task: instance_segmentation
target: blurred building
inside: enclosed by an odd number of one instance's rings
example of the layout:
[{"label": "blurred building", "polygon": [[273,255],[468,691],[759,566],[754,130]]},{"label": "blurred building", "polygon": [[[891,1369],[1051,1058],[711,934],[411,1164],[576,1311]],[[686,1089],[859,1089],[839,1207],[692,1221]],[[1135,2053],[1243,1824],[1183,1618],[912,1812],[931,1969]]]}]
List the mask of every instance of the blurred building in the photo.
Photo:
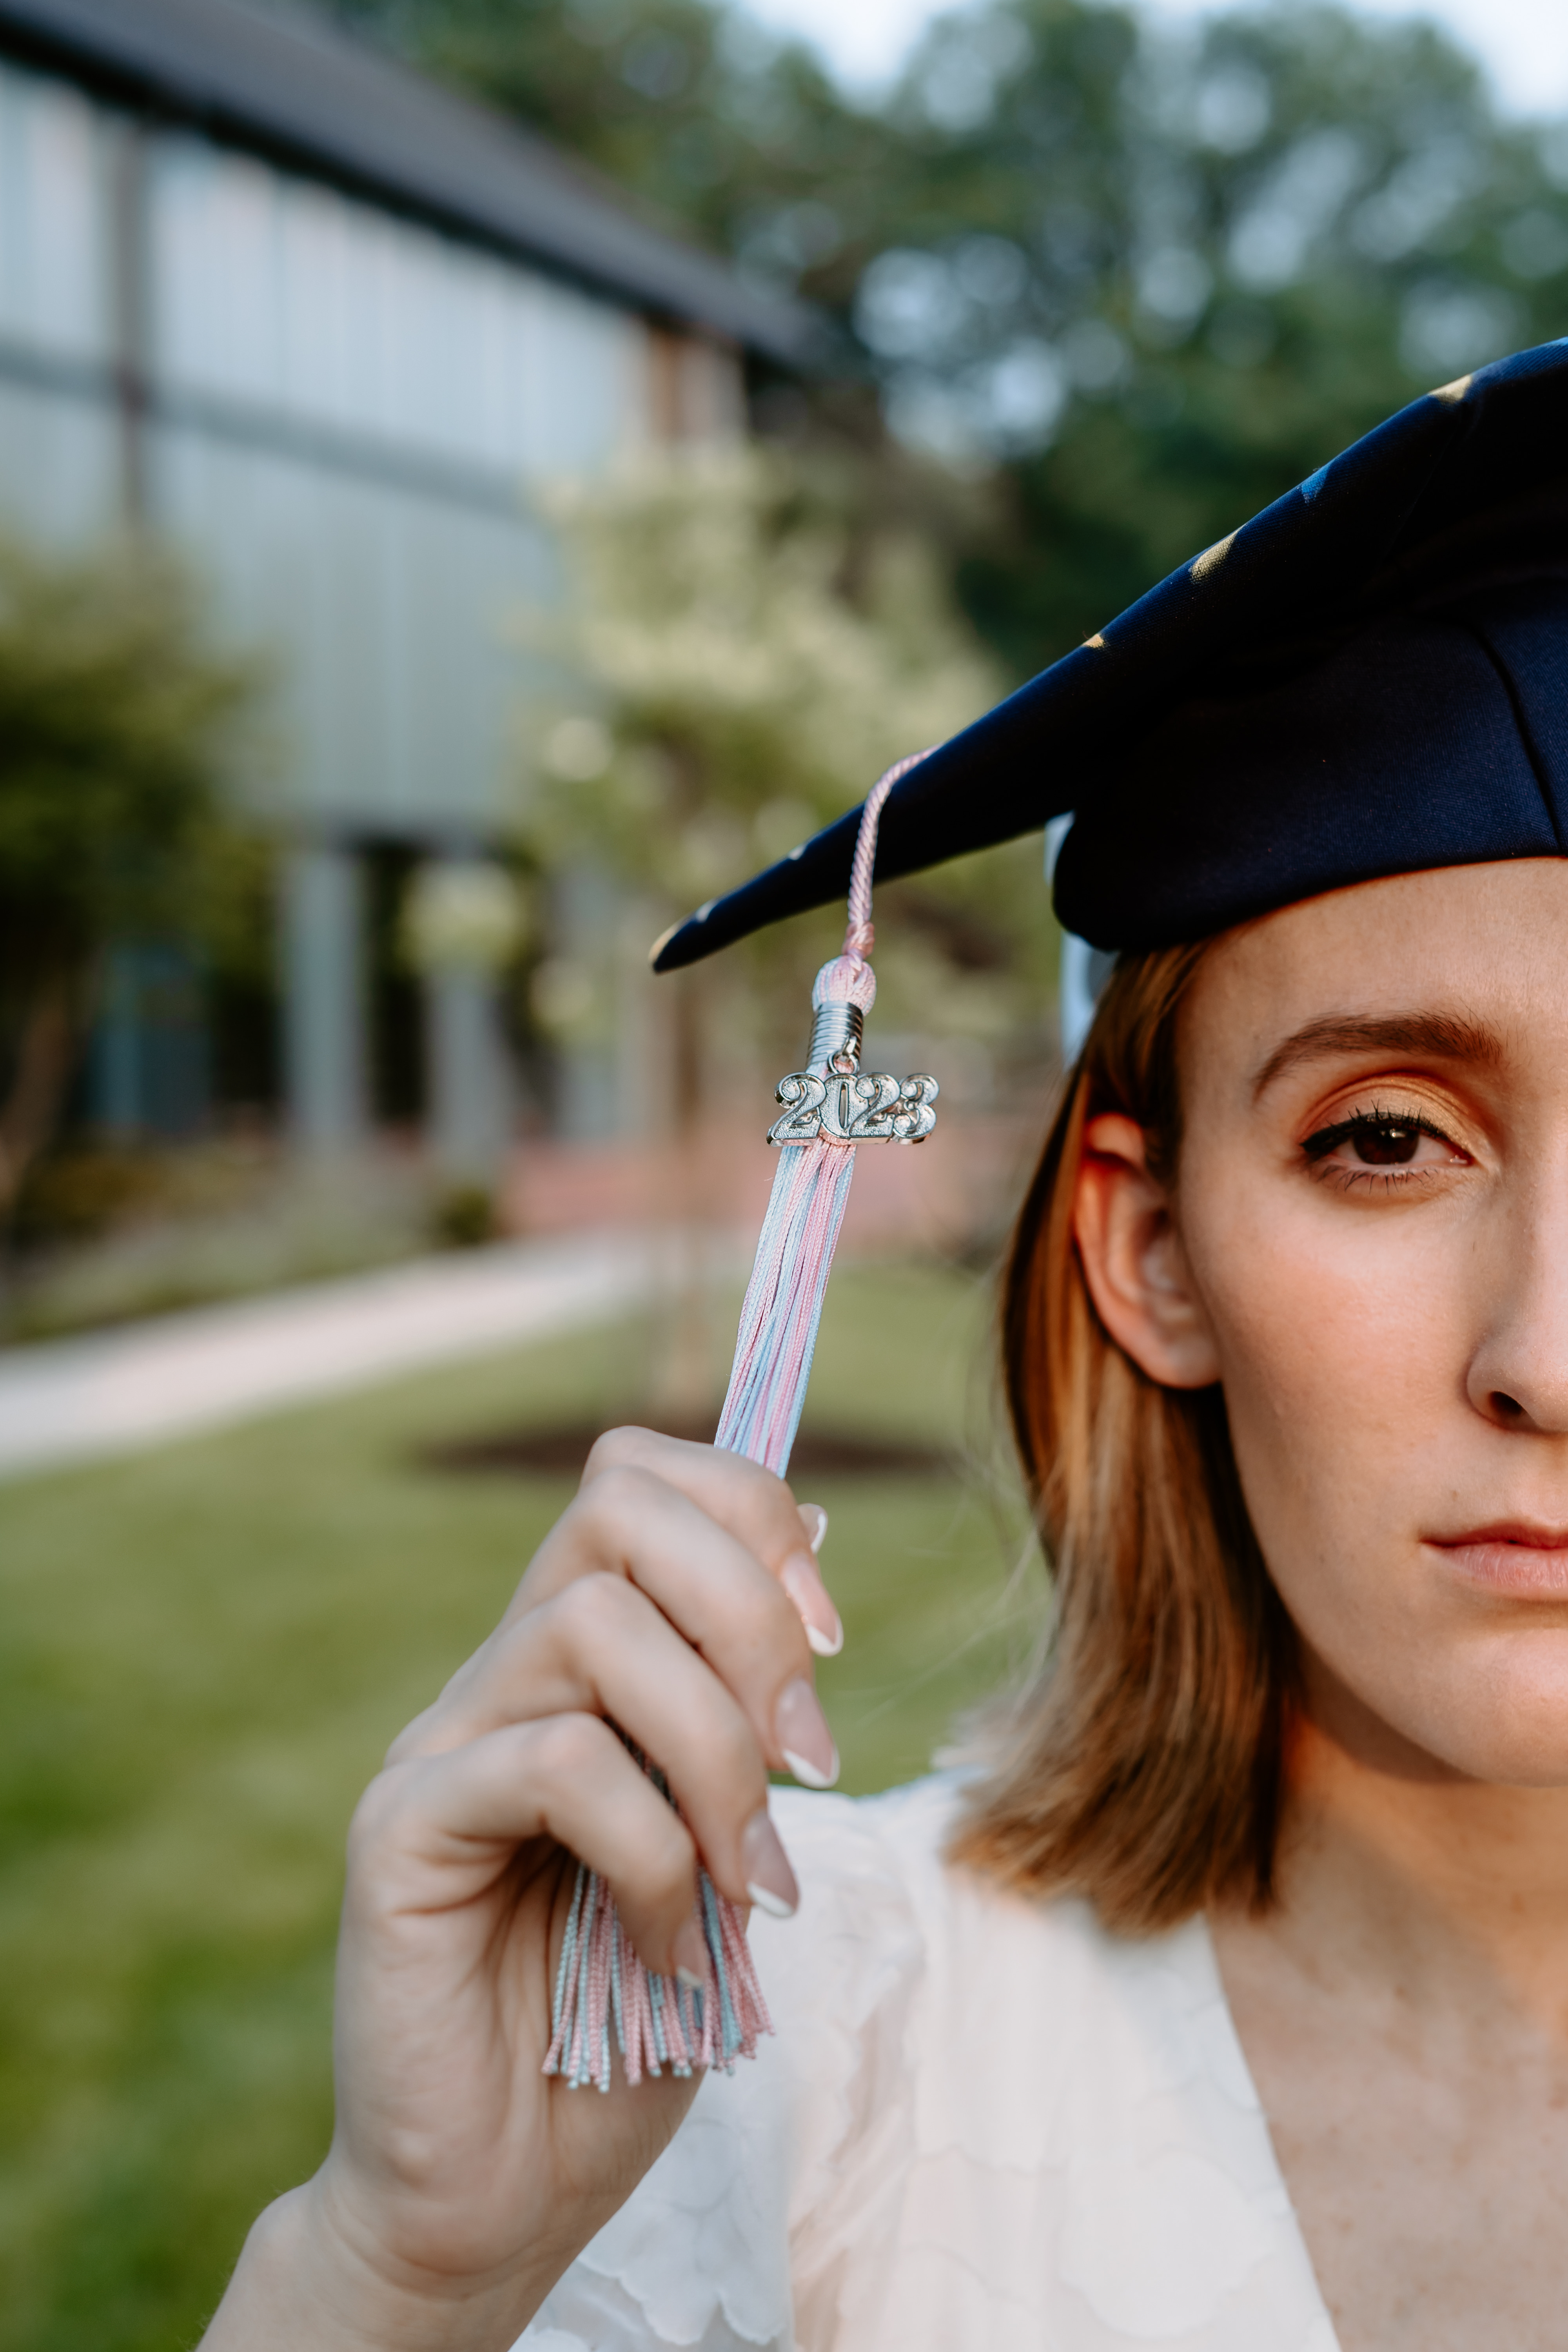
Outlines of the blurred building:
[{"label": "blurred building", "polygon": [[[647,225],[556,152],[299,13],[222,0],[0,0],[0,516],[51,543],[87,541],[120,522],[143,523],[186,548],[217,596],[226,634],[273,654],[280,728],[280,1097],[295,1135],[310,1147],[350,1146],[377,1117],[422,1115],[453,1165],[482,1158],[504,1090],[488,983],[459,968],[428,980],[422,1003],[384,950],[392,908],[416,861],[470,862],[496,839],[517,754],[518,660],[503,638],[507,613],[552,594],[552,553],[527,486],[598,467],[639,441],[740,434],[756,372],[796,367],[810,332],[803,314]],[[128,948],[114,962],[94,1067],[98,1115],[126,1129],[186,1122],[210,1084],[210,1038],[167,951]]]}]

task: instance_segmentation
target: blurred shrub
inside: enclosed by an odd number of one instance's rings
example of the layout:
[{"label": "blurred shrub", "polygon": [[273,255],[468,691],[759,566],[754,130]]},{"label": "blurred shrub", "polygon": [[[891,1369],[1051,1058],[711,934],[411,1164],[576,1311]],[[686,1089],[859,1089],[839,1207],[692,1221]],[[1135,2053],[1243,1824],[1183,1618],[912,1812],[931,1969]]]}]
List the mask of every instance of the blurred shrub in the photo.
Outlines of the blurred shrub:
[{"label": "blurred shrub", "polygon": [[439,1244],[447,1248],[464,1249],[480,1246],[499,1237],[500,1227],[494,1197],[487,1187],[469,1182],[451,1187],[438,1197],[432,1214],[432,1230]]},{"label": "blurred shrub", "polygon": [[37,1162],[20,1203],[26,1245],[16,1256],[5,1300],[5,1338],[22,1340],[54,1336],[393,1265],[428,1253],[437,1200],[418,1164],[384,1154],[315,1168],[273,1148],[224,1139],[139,1153],[60,1150]]},{"label": "blurred shrub", "polygon": [[23,1180],[13,1217],[13,1238],[23,1250],[91,1239],[164,1204],[167,1190],[166,1169],[160,1156],[146,1151],[103,1149],[46,1156],[33,1162]]},{"label": "blurred shrub", "polygon": [[[643,934],[729,888],[858,802],[886,766],[956,731],[997,698],[1005,682],[954,604],[928,544],[897,518],[868,509],[855,481],[769,450],[736,448],[649,455],[605,483],[556,494],[550,506],[573,562],[576,599],[550,643],[587,685],[590,708],[569,709],[546,724],[522,826],[531,854],[548,868],[588,859],[615,873],[640,902]],[[900,893],[912,918],[888,931],[878,1020],[931,1034],[999,1034],[1037,1023],[1047,981],[1036,853],[1031,847],[991,854]],[[717,982],[700,969],[659,992],[696,1029],[675,1056],[689,1080],[763,1035],[774,1052],[798,1053],[814,969],[842,936],[842,908],[758,936],[724,961],[721,1020],[700,1010]],[[549,961],[534,975],[533,1011],[545,1024],[575,1034],[608,992],[583,962]]]},{"label": "blurred shrub", "polygon": [[181,1221],[198,1223],[246,1213],[260,1204],[279,1181],[279,1156],[271,1145],[237,1139],[215,1139],[168,1147],[78,1143],[67,1138],[33,1160],[22,1182],[13,1216],[12,1241],[23,1255],[97,1241],[132,1229]]},{"label": "blurred shrub", "polygon": [[401,948],[410,968],[423,974],[449,971],[493,973],[510,965],[526,943],[528,928],[526,906],[514,878],[493,860],[476,858],[432,860],[416,866],[405,891],[400,919]]},{"label": "blurred shrub", "polygon": [[247,929],[244,909],[254,901],[257,856],[221,813],[217,788],[239,759],[239,724],[249,705],[254,673],[207,646],[192,583],[167,560],[138,546],[114,549],[91,558],[50,558],[0,540],[0,1224],[10,1216],[23,1176],[55,1129],[75,1067],[103,949],[117,936],[211,929],[216,940]]}]

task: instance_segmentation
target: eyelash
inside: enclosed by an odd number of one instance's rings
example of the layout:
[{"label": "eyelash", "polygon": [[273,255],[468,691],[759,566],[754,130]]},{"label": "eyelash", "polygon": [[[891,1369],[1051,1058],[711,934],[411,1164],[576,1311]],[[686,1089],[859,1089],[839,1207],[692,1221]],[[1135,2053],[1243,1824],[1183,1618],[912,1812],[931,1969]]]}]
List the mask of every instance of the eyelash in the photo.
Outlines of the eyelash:
[{"label": "eyelash", "polygon": [[1333,1181],[1345,1192],[1377,1183],[1385,1191],[1429,1182],[1438,1171],[1429,1168],[1420,1169],[1367,1164],[1358,1168],[1331,1163],[1328,1156],[1358,1131],[1395,1127],[1417,1132],[1457,1150],[1451,1137],[1425,1116],[1379,1106],[1357,1112],[1308,1137],[1300,1147],[1317,1181]]}]

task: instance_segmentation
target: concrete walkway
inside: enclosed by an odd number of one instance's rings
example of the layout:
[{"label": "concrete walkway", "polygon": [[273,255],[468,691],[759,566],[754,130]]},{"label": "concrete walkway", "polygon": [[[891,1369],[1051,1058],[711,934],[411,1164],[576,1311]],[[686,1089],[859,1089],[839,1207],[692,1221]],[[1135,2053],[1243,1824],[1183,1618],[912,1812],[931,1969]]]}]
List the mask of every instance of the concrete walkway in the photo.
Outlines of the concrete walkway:
[{"label": "concrete walkway", "polygon": [[617,1231],[538,1243],[500,1244],[240,1302],[200,1308],[117,1329],[0,1351],[0,1479],[132,1451],[390,1379],[424,1367],[499,1350],[616,1318],[653,1295],[669,1246],[646,1235]]}]

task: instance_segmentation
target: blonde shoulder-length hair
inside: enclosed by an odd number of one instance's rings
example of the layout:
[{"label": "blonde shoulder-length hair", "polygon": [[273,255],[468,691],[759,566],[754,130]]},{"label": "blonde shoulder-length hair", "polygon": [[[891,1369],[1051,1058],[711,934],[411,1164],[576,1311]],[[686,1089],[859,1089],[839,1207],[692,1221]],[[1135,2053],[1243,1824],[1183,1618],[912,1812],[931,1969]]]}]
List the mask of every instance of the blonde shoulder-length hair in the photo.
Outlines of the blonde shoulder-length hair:
[{"label": "blonde shoulder-length hair", "polygon": [[1106,989],[1017,1222],[1002,1289],[1001,1347],[1011,1421],[1056,1589],[1052,1638],[1040,1669],[988,1724],[989,1770],[972,1789],[953,1853],[1026,1891],[1087,1895],[1113,1930],[1146,1935],[1212,1905],[1270,1901],[1294,1680],[1291,1628],[1267,1573],[1243,1502],[1220,1390],[1173,1391],[1148,1379],[1109,1336],[1091,1304],[1073,1234],[1074,1200],[1087,1121],[1108,1109],[1129,1115],[1147,1134],[1152,1172],[1174,1182],[1182,1137],[1176,1034],[1183,1003],[1205,950],[1202,944],[1121,959]]}]

